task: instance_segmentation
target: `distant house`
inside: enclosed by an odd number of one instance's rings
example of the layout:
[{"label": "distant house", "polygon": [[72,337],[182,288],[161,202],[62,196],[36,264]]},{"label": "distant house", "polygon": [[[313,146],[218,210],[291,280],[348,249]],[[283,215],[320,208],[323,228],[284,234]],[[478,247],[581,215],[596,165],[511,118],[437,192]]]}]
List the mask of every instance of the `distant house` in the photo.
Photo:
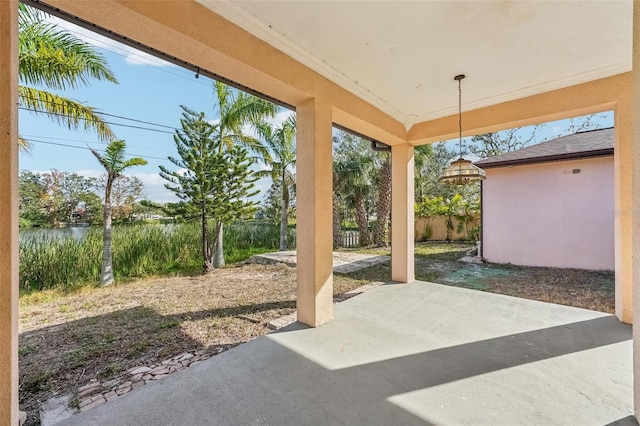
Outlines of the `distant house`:
[{"label": "distant house", "polygon": [[474,163],[486,171],[487,178],[482,184],[482,256],[491,262],[533,266],[561,267],[600,270],[614,270],[614,129],[608,128],[577,133],[512,152],[482,160]]}]

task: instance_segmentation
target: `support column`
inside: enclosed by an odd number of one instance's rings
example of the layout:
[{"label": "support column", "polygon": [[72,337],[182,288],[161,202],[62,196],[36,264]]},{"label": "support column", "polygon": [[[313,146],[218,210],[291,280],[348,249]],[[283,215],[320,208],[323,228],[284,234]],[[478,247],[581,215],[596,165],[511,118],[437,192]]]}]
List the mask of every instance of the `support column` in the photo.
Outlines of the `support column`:
[{"label": "support column", "polygon": [[297,181],[297,316],[299,321],[312,327],[316,327],[331,320],[333,316],[333,233],[332,196],[333,192],[332,159],[332,109],[330,104],[318,99],[310,99],[297,106],[297,162],[296,167]]},{"label": "support column", "polygon": [[17,26],[18,0],[2,0],[0,4],[0,66],[0,254],[0,425],[18,425],[18,419],[18,144],[18,121],[17,98],[18,76],[18,31]]},{"label": "support column", "polygon": [[391,241],[391,280],[406,283],[414,280],[414,172],[414,146],[407,144],[391,146],[392,180]]},{"label": "support column", "polygon": [[618,100],[614,112],[615,129],[614,168],[614,182],[615,206],[614,210],[615,278],[615,313],[619,320],[626,323],[632,323],[633,304],[632,299],[633,277],[632,257],[633,243],[632,239],[635,234],[632,225],[632,221],[634,214],[632,199],[633,191],[632,187],[633,183],[634,164],[632,136],[632,99],[630,94]]},{"label": "support column", "polygon": [[640,419],[640,291],[640,0],[635,0],[633,4],[633,53],[631,102],[632,106],[632,120],[631,129],[632,146],[631,151],[633,172],[632,195],[632,227],[633,231],[631,259],[633,267],[633,320],[636,325],[633,329],[633,363],[634,385],[634,413],[637,419]]}]

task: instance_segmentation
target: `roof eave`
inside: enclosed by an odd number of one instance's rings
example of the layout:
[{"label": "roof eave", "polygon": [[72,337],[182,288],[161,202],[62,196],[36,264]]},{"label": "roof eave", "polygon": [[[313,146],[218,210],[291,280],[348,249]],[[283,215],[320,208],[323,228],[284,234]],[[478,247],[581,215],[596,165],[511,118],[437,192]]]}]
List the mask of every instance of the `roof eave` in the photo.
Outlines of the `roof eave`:
[{"label": "roof eave", "polygon": [[483,169],[498,168],[519,165],[553,162],[589,158],[613,155],[614,153],[614,148],[607,148],[605,149],[595,150],[584,152],[576,152],[563,154],[559,154],[539,157],[527,158],[508,160],[486,163],[479,162],[474,164]]}]

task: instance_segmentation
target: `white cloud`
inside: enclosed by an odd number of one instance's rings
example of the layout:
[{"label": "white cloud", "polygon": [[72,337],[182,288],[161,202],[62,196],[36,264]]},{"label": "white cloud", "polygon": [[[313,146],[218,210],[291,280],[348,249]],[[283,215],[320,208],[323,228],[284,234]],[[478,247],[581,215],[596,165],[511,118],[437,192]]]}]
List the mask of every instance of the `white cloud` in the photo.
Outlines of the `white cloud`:
[{"label": "white cloud", "polygon": [[87,177],[96,178],[100,177],[106,174],[104,170],[95,170],[87,169],[85,170],[79,170],[75,172],[76,174]]},{"label": "white cloud", "polygon": [[68,21],[53,16],[49,16],[46,20],[70,32],[82,40],[96,47],[101,48],[124,57],[125,61],[130,64],[139,65],[145,65],[157,67],[177,67],[173,64],[129,46],[123,44],[98,34],[92,31],[76,25]]},{"label": "white cloud", "polygon": [[168,182],[161,177],[158,173],[130,173],[129,175],[139,178],[144,184],[144,197],[152,201],[161,203],[170,202],[175,202],[179,201],[178,197],[164,186]]},{"label": "white cloud", "polygon": [[288,119],[289,116],[295,113],[287,109],[282,109],[279,113],[278,112],[274,118],[268,118],[270,119],[266,120],[275,126],[278,126]]},{"label": "white cloud", "polygon": [[[296,113],[289,110],[284,109],[277,113],[274,117],[265,119],[265,121],[273,125],[274,128],[279,126],[285,121],[286,121],[289,116]],[[254,129],[250,124],[246,124],[242,129],[243,133],[248,136],[255,138],[255,139],[259,139],[257,134]]]},{"label": "white cloud", "polygon": [[255,182],[255,189],[260,192],[248,200],[255,201],[260,203],[269,189],[271,185],[271,179],[267,177],[262,178]]},{"label": "white cloud", "polygon": [[[158,173],[126,173],[127,175],[139,178],[144,184],[144,188],[143,193],[145,198],[158,203],[175,202],[180,201],[174,193],[165,188],[166,180],[161,177]],[[257,195],[251,198],[251,200],[259,202],[261,201],[271,185],[271,179],[267,177],[255,181],[255,189],[260,191]],[[97,178],[104,175],[104,171],[89,169],[75,171],[75,173],[82,176]],[[181,173],[186,172],[186,169],[181,169],[176,172]],[[42,172],[34,172],[39,173],[49,172],[49,170]]]}]

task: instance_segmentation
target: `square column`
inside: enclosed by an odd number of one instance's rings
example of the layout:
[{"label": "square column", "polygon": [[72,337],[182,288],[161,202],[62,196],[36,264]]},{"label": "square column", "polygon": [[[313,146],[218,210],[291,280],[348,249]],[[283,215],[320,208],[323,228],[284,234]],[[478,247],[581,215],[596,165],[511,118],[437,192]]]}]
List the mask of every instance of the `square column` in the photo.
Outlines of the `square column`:
[{"label": "square column", "polygon": [[631,110],[631,162],[633,177],[632,183],[631,206],[632,212],[631,219],[633,234],[632,241],[631,258],[626,261],[632,263],[633,277],[632,285],[633,301],[633,320],[636,325],[633,329],[633,364],[634,386],[634,413],[636,418],[640,420],[640,1],[635,0],[633,4],[633,54],[632,77]]},{"label": "square column", "polygon": [[18,117],[17,100],[18,86],[18,0],[2,0],[0,4],[0,66],[0,254],[0,329],[0,425],[18,425],[18,290],[19,286],[18,263]]},{"label": "square column", "polygon": [[414,280],[414,191],[414,146],[407,144],[392,146],[391,151],[392,177],[392,200],[391,223],[391,280],[406,283]]},{"label": "square column", "polygon": [[333,316],[333,227],[332,124],[332,109],[330,104],[317,99],[308,99],[296,107],[297,119],[297,157],[296,162],[297,202],[297,316],[299,321],[312,327],[316,327],[331,320]]},{"label": "square column", "polygon": [[635,233],[632,224],[635,209],[632,202],[633,192],[632,186],[634,169],[639,168],[635,163],[633,153],[632,118],[632,100],[630,95],[619,99],[614,110],[615,127],[614,166],[614,224],[615,276],[615,313],[619,320],[625,323],[632,323],[633,310],[632,293],[634,274],[632,263],[633,249],[633,237]]}]

